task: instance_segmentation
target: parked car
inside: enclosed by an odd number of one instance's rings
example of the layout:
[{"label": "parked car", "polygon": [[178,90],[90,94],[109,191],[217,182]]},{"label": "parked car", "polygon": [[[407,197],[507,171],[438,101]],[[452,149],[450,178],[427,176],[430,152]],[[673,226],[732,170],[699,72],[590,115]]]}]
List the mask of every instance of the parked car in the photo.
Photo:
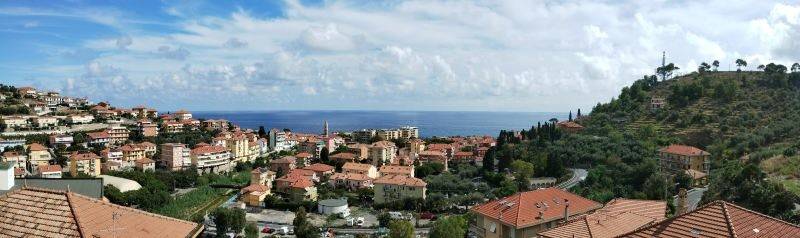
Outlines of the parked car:
[{"label": "parked car", "polygon": [[360,227],[364,226],[365,221],[364,217],[358,217],[355,221],[355,225]]},{"label": "parked car", "polygon": [[280,227],[277,231],[279,233],[277,234],[285,235],[289,234],[289,228],[285,226]]},{"label": "parked car", "polygon": [[264,227],[261,232],[263,233],[270,234],[276,231],[275,230],[275,229],[270,228],[268,227]]}]

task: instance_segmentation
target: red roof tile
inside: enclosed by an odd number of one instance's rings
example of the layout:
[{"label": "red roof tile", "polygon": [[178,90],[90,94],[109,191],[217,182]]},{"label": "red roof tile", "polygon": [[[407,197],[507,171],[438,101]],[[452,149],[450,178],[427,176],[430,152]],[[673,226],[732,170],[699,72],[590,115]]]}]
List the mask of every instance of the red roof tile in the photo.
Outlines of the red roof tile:
[{"label": "red roof tile", "polygon": [[673,145],[668,146],[661,149],[658,151],[664,153],[681,155],[688,156],[699,156],[710,155],[709,153],[698,148],[690,146],[684,145],[677,145],[673,144]]},{"label": "red roof tile", "polygon": [[325,164],[320,163],[316,163],[309,166],[304,167],[303,169],[310,170],[316,172],[329,172],[334,170],[335,168],[335,167]]},{"label": "red roof tile", "polygon": [[38,143],[33,143],[29,145],[28,149],[31,151],[47,151],[47,148],[42,145]]},{"label": "red roof tile", "polygon": [[473,207],[472,211],[491,218],[499,220],[517,228],[522,228],[549,222],[554,220],[563,219],[566,201],[569,201],[569,214],[583,214],[601,208],[601,204],[566,191],[555,188],[548,188],[519,193]]},{"label": "red roof tile", "polygon": [[389,174],[378,178],[373,181],[374,184],[387,184],[404,186],[413,187],[424,187],[428,184],[421,179],[413,177],[410,177],[406,175],[393,174]]},{"label": "red roof tile", "polygon": [[203,147],[198,147],[191,150],[191,154],[194,155],[198,155],[216,153],[220,153],[224,152],[228,149],[222,146],[201,146]]}]

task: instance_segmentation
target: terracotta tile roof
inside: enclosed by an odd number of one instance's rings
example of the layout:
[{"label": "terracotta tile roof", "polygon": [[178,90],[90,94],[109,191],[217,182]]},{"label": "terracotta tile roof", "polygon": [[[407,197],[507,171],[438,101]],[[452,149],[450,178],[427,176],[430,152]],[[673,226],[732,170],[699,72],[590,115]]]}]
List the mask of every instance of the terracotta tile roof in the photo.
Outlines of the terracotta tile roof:
[{"label": "terracotta tile roof", "polygon": [[270,164],[292,164],[296,163],[296,157],[290,156],[285,156],[281,158],[273,160],[270,161]]},{"label": "terracotta tile roof", "polygon": [[[7,237],[141,237],[197,237],[204,226],[199,224],[158,215],[83,196],[75,193],[28,187],[10,192],[0,197],[0,222],[0,236]],[[113,233],[107,230],[115,226],[120,228]],[[20,218],[25,216],[24,223]],[[116,214],[117,219],[111,219]]]},{"label": "terracotta tile roof", "polygon": [[374,166],[370,164],[357,163],[347,162],[349,163],[345,163],[342,168],[344,170],[352,170],[363,171],[367,171]]},{"label": "terracotta tile roof", "polygon": [[329,179],[332,180],[343,180],[362,181],[366,181],[371,180],[373,179],[369,177],[365,174],[349,173],[336,173],[332,175],[331,175]]},{"label": "terracotta tile roof", "polygon": [[309,170],[316,172],[327,172],[335,170],[335,167],[325,164],[320,163],[316,163],[305,167],[302,169]]},{"label": "terracotta tile roof", "polygon": [[59,165],[39,165],[37,171],[38,169],[39,173],[45,173],[60,172],[62,171],[62,167]]},{"label": "terracotta tile roof", "polygon": [[154,163],[156,162],[148,158],[142,158],[138,160],[134,163],[139,164],[149,164]]},{"label": "terracotta tile roof", "polygon": [[2,154],[4,158],[17,157],[22,155],[19,152],[15,151],[7,151]]},{"label": "terracotta tile roof", "polygon": [[800,226],[758,213],[724,201],[714,201],[695,210],[663,221],[624,235],[621,237],[736,237],[740,238],[761,237],[793,237],[800,233]]},{"label": "terracotta tile roof", "polygon": [[330,158],[345,159],[353,159],[355,158],[355,154],[344,152],[343,153],[339,153],[331,155],[330,154]]},{"label": "terracotta tile roof", "polygon": [[380,141],[372,143],[371,146],[376,147],[384,147],[382,148],[396,147],[396,146],[394,142],[383,140],[385,141]]},{"label": "terracotta tile roof", "polygon": [[111,136],[105,131],[100,131],[102,132],[93,132],[87,133],[87,136],[91,139],[107,138]]},{"label": "terracotta tile roof", "polygon": [[470,152],[458,151],[459,152],[455,152],[454,156],[461,157],[467,157],[475,155],[472,153],[474,152]]},{"label": "terracotta tile roof", "polygon": [[414,168],[411,166],[401,166],[389,165],[385,165],[381,167],[379,171],[382,173],[399,174],[411,174]]},{"label": "terracotta tile roof", "polygon": [[297,158],[309,158],[314,157],[309,153],[305,152],[301,152],[297,154],[294,156]]},{"label": "terracotta tile roof", "polygon": [[443,157],[445,156],[443,152],[436,150],[438,151],[430,150],[425,150],[427,151],[422,151],[418,153],[419,156],[436,157]]},{"label": "terracotta tile roof", "polygon": [[30,151],[47,151],[47,148],[42,145],[38,143],[33,143],[27,146]]},{"label": "terracotta tile roof", "polygon": [[216,153],[220,153],[224,152],[228,149],[222,146],[200,146],[202,147],[197,147],[191,150],[191,154],[194,155],[198,155]]},{"label": "terracotta tile roof", "polygon": [[644,226],[659,222],[665,218],[666,210],[666,202],[662,201],[644,200],[637,200],[618,198],[609,202],[602,208],[591,214],[582,216],[567,223],[538,234],[543,237],[554,238],[587,237],[602,238],[609,238],[618,236],[635,230]]},{"label": "terracotta tile roof", "polygon": [[678,145],[675,144],[668,146],[661,149],[658,151],[664,153],[681,155],[688,156],[693,156],[710,155],[709,153],[698,148],[692,146],[682,145]]},{"label": "terracotta tile roof", "polygon": [[452,149],[452,145],[448,144],[441,143],[437,143],[435,144],[430,144],[426,146],[426,150],[433,151],[443,151],[448,149]]},{"label": "terracotta tile roof", "polygon": [[95,154],[91,152],[84,152],[78,153],[76,152],[72,154],[69,156],[70,160],[88,160],[99,159],[100,157]]},{"label": "terracotta tile roof", "polygon": [[404,186],[413,187],[424,187],[428,184],[421,179],[404,175],[394,174],[385,175],[374,180],[373,183],[376,184],[387,184]]},{"label": "terracotta tile roof", "polygon": [[295,169],[283,176],[287,178],[294,177],[306,177],[310,178],[315,175],[315,172],[311,170],[301,169]]},{"label": "terracotta tile roof", "polygon": [[569,214],[583,214],[601,208],[601,204],[566,191],[555,188],[542,189],[518,193],[504,198],[492,201],[473,207],[471,210],[477,213],[503,222],[517,228],[522,228],[540,224],[564,218],[565,201],[569,200]]}]

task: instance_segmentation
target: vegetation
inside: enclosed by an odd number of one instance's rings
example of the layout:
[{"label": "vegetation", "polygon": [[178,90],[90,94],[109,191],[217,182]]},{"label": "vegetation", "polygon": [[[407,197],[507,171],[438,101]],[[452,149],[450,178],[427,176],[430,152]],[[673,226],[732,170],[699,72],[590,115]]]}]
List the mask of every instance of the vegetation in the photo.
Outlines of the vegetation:
[{"label": "vegetation", "polygon": [[219,207],[214,210],[211,214],[212,219],[214,222],[216,229],[216,237],[229,237],[225,234],[231,232],[235,234],[240,233],[245,226],[246,221],[244,216],[246,216],[245,211],[237,208],[229,208]]},{"label": "vegetation", "polygon": [[314,226],[309,223],[306,212],[305,208],[299,207],[295,213],[295,217],[292,224],[294,227],[296,237],[301,238],[308,238],[313,237],[316,235]]},{"label": "vegetation", "polygon": [[460,216],[450,216],[439,220],[434,222],[429,234],[431,238],[464,238],[468,229],[468,224],[467,220],[464,215]]},{"label": "vegetation", "polygon": [[411,238],[415,237],[414,234],[414,226],[409,221],[403,220],[392,220],[389,224],[388,229],[389,227],[389,238]]}]

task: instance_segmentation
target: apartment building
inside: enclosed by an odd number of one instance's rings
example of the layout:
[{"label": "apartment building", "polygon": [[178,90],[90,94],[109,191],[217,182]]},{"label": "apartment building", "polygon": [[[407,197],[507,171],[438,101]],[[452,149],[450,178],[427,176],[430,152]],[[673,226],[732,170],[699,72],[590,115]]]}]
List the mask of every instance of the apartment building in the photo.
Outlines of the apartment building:
[{"label": "apartment building", "polygon": [[157,125],[151,121],[146,119],[143,119],[138,121],[138,128],[137,128],[144,137],[154,137],[158,135],[159,130]]},{"label": "apartment building", "polygon": [[342,173],[361,174],[365,175],[373,179],[379,177],[379,173],[377,169],[374,165],[369,164],[357,163],[345,163],[342,168]]},{"label": "apartment building", "polygon": [[96,177],[101,174],[101,161],[100,157],[93,153],[89,152],[76,152],[69,156],[70,162],[70,172],[71,176],[75,177],[82,173],[91,176]]},{"label": "apartment building", "polygon": [[418,127],[410,126],[402,126],[404,127],[400,127],[399,132],[400,130],[400,137],[402,138],[409,139],[420,138],[419,135],[419,131]]},{"label": "apartment building", "polygon": [[32,123],[32,126],[39,129],[49,129],[58,126],[58,119],[54,117],[51,117],[41,116],[39,117],[33,117],[30,119]]},{"label": "apartment building", "polygon": [[66,122],[70,124],[86,124],[90,123],[94,120],[94,116],[89,114],[80,114],[76,115],[70,115],[66,117]]},{"label": "apartment building", "polygon": [[63,135],[53,135],[49,136],[49,143],[53,146],[55,147],[59,145],[64,145],[65,147],[69,147],[73,142],[74,144],[74,140],[73,136],[65,134],[61,134]]},{"label": "apartment building", "polygon": [[377,204],[395,201],[401,201],[405,199],[413,198],[426,199],[426,187],[427,183],[422,180],[417,178],[394,174],[380,177],[373,181],[374,198],[373,199]]},{"label": "apartment building", "polygon": [[380,176],[395,175],[402,175],[410,177],[414,177],[414,167],[412,166],[387,165],[386,165],[382,166],[381,166],[379,171],[380,175]]},{"label": "apartment building", "polygon": [[129,137],[130,131],[126,127],[119,125],[112,125],[105,131],[108,133],[110,140],[109,142],[112,144],[121,144],[127,141]]},{"label": "apartment building", "polygon": [[208,145],[195,148],[191,150],[191,157],[192,163],[197,169],[199,174],[214,173],[227,172],[232,169],[230,152],[224,146],[212,146]]},{"label": "apartment building", "polygon": [[369,149],[369,159],[372,163],[372,164],[377,166],[387,164],[391,164],[396,157],[397,151],[397,146],[393,142],[389,141],[379,141],[372,144]]},{"label": "apartment building", "polygon": [[191,154],[191,150],[185,144],[175,143],[166,143],[161,145],[160,163],[166,168],[173,171],[181,170],[188,167],[192,165]]},{"label": "apartment building", "polygon": [[28,157],[31,167],[41,165],[45,165],[49,163],[52,157],[47,147],[37,143],[33,143],[27,146],[29,151]]}]

